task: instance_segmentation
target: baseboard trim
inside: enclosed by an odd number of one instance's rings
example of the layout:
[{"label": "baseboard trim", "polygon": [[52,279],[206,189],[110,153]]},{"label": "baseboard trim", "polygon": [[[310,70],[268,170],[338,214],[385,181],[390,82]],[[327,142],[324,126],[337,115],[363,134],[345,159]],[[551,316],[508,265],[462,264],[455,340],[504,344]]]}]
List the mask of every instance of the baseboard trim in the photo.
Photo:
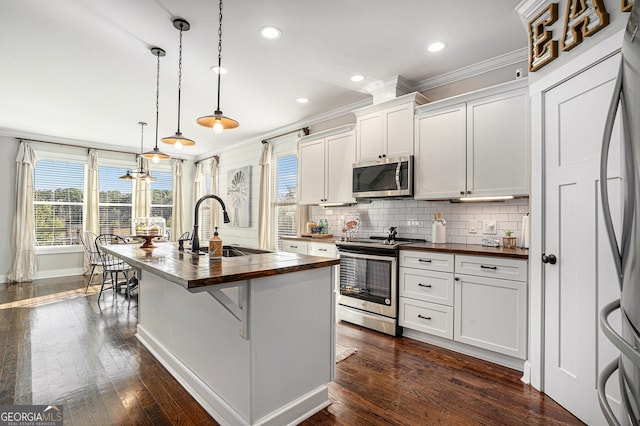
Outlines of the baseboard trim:
[{"label": "baseboard trim", "polygon": [[403,332],[403,336],[458,352],[516,370],[523,372],[525,361],[514,357],[490,351],[480,348],[476,348],[467,344],[443,338],[414,330],[404,328]]},{"label": "baseboard trim", "polygon": [[58,269],[46,271],[36,271],[34,275],[34,279],[41,279],[62,277],[69,276],[79,275],[83,275],[83,268],[68,268],[64,269]]}]

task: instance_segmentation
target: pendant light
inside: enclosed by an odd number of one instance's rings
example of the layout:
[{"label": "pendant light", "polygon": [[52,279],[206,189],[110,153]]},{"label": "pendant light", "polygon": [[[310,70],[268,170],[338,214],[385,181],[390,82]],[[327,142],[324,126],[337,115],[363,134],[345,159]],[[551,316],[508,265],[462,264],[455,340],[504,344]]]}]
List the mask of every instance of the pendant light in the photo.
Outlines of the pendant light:
[{"label": "pendant light", "polygon": [[180,131],[181,101],[181,87],[182,65],[182,39],[183,31],[189,31],[191,25],[185,20],[177,17],[173,22],[173,26],[180,31],[179,46],[178,93],[178,105],[177,130],[175,134],[169,137],[162,138],[162,142],[168,144],[172,144],[176,149],[180,150],[184,146],[190,146],[195,145],[195,141],[184,137]]},{"label": "pendant light", "polygon": [[138,169],[131,171],[127,170],[126,174],[120,177],[120,179],[127,180],[132,180],[143,179],[149,182],[157,180],[152,176],[150,171],[146,171],[143,165],[142,161],[142,157],[144,142],[144,127],[148,124],[145,122],[137,122],[141,127],[141,143],[140,154],[137,159],[138,165]]},{"label": "pendant light", "polygon": [[142,153],[142,157],[151,159],[152,163],[158,163],[162,160],[166,160],[171,158],[170,156],[160,151],[157,144],[158,138],[158,133],[159,101],[159,89],[160,67],[160,57],[166,56],[166,52],[162,48],[154,47],[150,49],[152,54],[157,55],[157,67],[156,90],[156,115],[155,138],[155,146],[153,150]]},{"label": "pendant light", "polygon": [[239,126],[238,122],[228,117],[224,116],[220,108],[221,64],[222,38],[222,0],[219,1],[219,25],[218,36],[219,40],[218,47],[218,75],[217,79],[218,83],[217,92],[217,108],[213,115],[204,116],[197,119],[197,123],[203,126],[213,128],[214,133],[218,134],[222,133],[224,129],[232,129]]}]

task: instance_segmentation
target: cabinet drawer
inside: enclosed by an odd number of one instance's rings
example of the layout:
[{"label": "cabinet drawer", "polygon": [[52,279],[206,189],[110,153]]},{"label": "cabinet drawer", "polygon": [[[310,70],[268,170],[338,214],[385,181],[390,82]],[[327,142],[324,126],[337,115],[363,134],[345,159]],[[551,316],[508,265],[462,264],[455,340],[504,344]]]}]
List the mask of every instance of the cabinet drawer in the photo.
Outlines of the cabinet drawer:
[{"label": "cabinet drawer", "polygon": [[404,297],[451,306],[453,306],[454,290],[453,274],[448,272],[427,271],[404,267],[400,267],[399,290],[399,296]]},{"label": "cabinet drawer", "polygon": [[454,255],[450,254],[428,251],[401,250],[400,253],[399,265],[401,266],[443,272],[454,272]]},{"label": "cabinet drawer", "polygon": [[408,328],[450,339],[453,339],[453,309],[452,307],[401,297],[399,299],[399,325]]},{"label": "cabinet drawer", "polygon": [[506,279],[520,281],[527,281],[527,260],[514,259],[495,257],[477,256],[455,255],[455,274],[465,274],[484,277]]},{"label": "cabinet drawer", "polygon": [[302,254],[307,254],[308,242],[304,241],[282,240],[282,250],[284,251],[297,253]]},{"label": "cabinet drawer", "polygon": [[334,243],[308,242],[307,253],[310,255],[326,257],[333,257],[337,258],[338,254],[337,249]]}]

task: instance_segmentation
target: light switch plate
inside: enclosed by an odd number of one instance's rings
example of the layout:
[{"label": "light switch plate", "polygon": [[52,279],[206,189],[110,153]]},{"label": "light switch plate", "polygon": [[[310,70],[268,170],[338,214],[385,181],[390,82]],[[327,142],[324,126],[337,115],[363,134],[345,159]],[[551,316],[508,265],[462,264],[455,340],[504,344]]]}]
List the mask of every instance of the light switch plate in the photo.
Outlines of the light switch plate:
[{"label": "light switch plate", "polygon": [[474,234],[479,232],[483,230],[482,225],[482,221],[470,220],[469,219],[468,228],[468,233]]},{"label": "light switch plate", "polygon": [[497,222],[493,221],[487,221],[485,224],[483,234],[492,235],[498,234],[497,233]]}]

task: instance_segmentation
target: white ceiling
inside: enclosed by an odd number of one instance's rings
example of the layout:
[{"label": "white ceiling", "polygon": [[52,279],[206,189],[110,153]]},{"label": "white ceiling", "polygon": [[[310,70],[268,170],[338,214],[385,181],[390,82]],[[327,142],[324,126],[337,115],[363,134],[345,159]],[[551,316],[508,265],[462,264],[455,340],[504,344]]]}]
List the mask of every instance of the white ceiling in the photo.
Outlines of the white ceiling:
[{"label": "white ceiling", "polygon": [[[140,145],[139,121],[146,121],[145,150],[154,147],[156,58],[148,49],[155,45],[167,50],[161,61],[159,138],[174,134],[177,122],[177,90],[178,32],[172,25],[173,18],[182,17],[191,23],[191,29],[183,35],[182,133],[198,143],[193,147],[183,149],[178,155],[188,157],[215,152],[231,144],[268,136],[292,123],[304,123],[305,119],[371,98],[365,86],[398,75],[415,83],[526,47],[527,37],[516,10],[517,1],[493,0],[470,0],[459,2],[436,0],[237,0],[224,2],[222,65],[230,71],[222,77],[221,108],[225,115],[240,121],[240,128],[218,135],[194,122],[197,117],[213,113],[216,105],[216,75],[209,68],[217,62],[218,1],[197,0],[1,0],[0,5],[0,132],[16,135],[38,135],[84,141],[90,146],[111,145],[137,151]],[[257,31],[264,25],[275,25],[282,30],[281,38],[272,42],[262,38]],[[425,46],[439,39],[449,46],[438,54],[428,53]],[[359,83],[350,82],[351,74],[364,74],[365,80]],[[160,144],[160,149],[170,154],[178,154],[174,147]],[[295,103],[297,97],[310,98],[308,105]]]}]

